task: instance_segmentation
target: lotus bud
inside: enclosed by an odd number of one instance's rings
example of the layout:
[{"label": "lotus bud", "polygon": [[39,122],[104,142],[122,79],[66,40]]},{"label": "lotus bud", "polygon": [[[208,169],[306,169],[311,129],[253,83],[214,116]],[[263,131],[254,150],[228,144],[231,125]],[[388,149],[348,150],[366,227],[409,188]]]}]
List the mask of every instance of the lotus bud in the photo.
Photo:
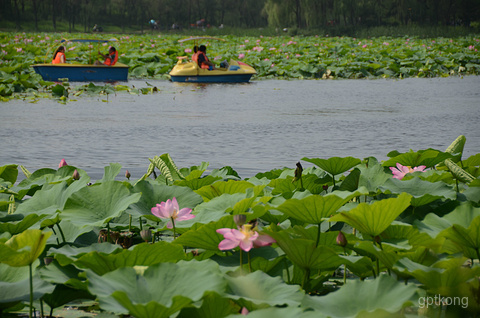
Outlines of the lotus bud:
[{"label": "lotus bud", "polygon": [[144,229],[140,231],[140,235],[142,239],[146,242],[148,242],[152,240],[152,231],[149,229]]},{"label": "lotus bud", "polygon": [[125,177],[129,180],[131,176],[130,172],[127,170],[126,169]]},{"label": "lotus bud", "polygon": [[326,184],[322,186],[323,190],[326,191],[328,190],[328,185]]},{"label": "lotus bud", "polygon": [[337,245],[344,247],[346,246],[348,242],[344,234],[340,231],[339,230],[339,234],[337,236],[336,241]]},{"label": "lotus bud", "polygon": [[75,169],[72,177],[74,180],[79,180],[80,178],[79,171],[78,173],[77,169]]},{"label": "lotus bud", "polygon": [[378,235],[374,237],[374,239],[377,244],[381,244],[381,239],[379,235]]},{"label": "lotus bud", "polygon": [[65,166],[69,165],[67,164],[65,159],[62,159],[60,163],[59,164],[58,168],[60,168],[64,166]]},{"label": "lotus bud", "polygon": [[235,223],[238,227],[242,227],[246,222],[246,215],[242,214],[236,214],[238,215],[234,215],[234,221]]}]

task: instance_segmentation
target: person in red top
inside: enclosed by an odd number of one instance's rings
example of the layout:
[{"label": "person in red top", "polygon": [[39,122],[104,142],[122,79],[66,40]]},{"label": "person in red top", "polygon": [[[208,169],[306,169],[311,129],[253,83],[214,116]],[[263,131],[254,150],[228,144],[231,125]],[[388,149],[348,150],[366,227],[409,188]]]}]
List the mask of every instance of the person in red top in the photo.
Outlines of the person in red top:
[{"label": "person in red top", "polygon": [[210,62],[207,56],[206,55],[206,47],[205,45],[201,45],[198,50],[198,59],[197,61],[199,66],[203,69],[213,70],[216,68],[215,67],[214,63]]},{"label": "person in red top", "polygon": [[194,53],[192,55],[192,60],[197,63],[198,63],[198,46],[195,45],[193,48]]},{"label": "person in red top", "polygon": [[105,59],[103,63],[97,60],[94,64],[97,65],[104,65],[111,66],[115,65],[118,59],[118,53],[115,48],[116,47],[110,47],[108,54],[103,54],[99,51],[98,53]]},{"label": "person in red top", "polygon": [[66,63],[65,53],[65,49],[64,46],[60,46],[55,52],[53,55],[52,64]]}]

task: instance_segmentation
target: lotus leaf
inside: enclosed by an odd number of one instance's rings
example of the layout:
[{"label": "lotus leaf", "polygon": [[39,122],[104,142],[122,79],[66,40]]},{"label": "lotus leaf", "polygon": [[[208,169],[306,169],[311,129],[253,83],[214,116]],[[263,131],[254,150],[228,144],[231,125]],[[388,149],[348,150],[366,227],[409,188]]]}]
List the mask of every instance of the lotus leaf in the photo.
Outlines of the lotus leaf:
[{"label": "lotus leaf", "polygon": [[283,283],[279,277],[271,277],[261,271],[257,271],[244,276],[234,277],[226,277],[226,278],[230,292],[228,296],[233,299],[237,299],[241,298],[256,304],[267,304],[271,306],[281,305],[298,306],[302,301],[305,295],[303,291],[297,286],[288,285]]},{"label": "lotus leaf", "polygon": [[382,275],[371,281],[356,281],[350,282],[339,290],[322,297],[306,297],[303,306],[311,307],[330,317],[356,317],[360,314],[365,314],[369,313],[373,315],[382,311],[386,311],[389,313],[396,313],[410,302],[415,300],[417,289],[414,285],[405,285],[386,275]]},{"label": "lotus leaf", "polygon": [[438,199],[444,199],[455,200],[456,196],[455,190],[450,186],[442,182],[435,182],[435,183],[424,181],[419,178],[415,178],[408,180],[401,180],[390,178],[380,188],[381,192],[388,193],[399,194],[403,192],[412,195],[411,204],[412,206],[417,207],[430,203]]},{"label": "lotus leaf", "polygon": [[96,185],[83,188],[71,195],[67,200],[64,208],[61,214],[62,219],[70,221],[83,227],[92,226],[102,226],[110,221],[115,217],[117,217],[128,208],[128,206],[139,201],[141,194],[139,193],[130,194],[129,188],[117,181],[109,181]]},{"label": "lotus leaf", "polygon": [[0,262],[15,267],[20,267],[30,265],[40,256],[44,249],[48,238],[53,233],[49,232],[43,232],[40,230],[29,229],[19,234],[12,236],[9,240],[4,243],[0,243]]},{"label": "lotus leaf", "polygon": [[328,219],[331,221],[340,222],[344,222],[357,229],[365,235],[369,235],[372,237],[379,235],[410,205],[411,195],[402,192],[397,198],[392,198],[374,202],[373,204],[361,203],[355,208],[347,212],[341,212]]},{"label": "lotus leaf", "polygon": [[89,290],[100,299],[100,308],[118,313],[124,313],[129,312],[137,317],[168,317],[191,303],[201,300],[207,291],[223,294],[226,287],[226,283],[220,274],[218,266],[211,261],[204,261],[200,262],[192,261],[193,262],[161,263],[148,267],[143,274],[138,274],[133,267],[124,267],[100,276],[90,271],[86,272],[89,283]]}]

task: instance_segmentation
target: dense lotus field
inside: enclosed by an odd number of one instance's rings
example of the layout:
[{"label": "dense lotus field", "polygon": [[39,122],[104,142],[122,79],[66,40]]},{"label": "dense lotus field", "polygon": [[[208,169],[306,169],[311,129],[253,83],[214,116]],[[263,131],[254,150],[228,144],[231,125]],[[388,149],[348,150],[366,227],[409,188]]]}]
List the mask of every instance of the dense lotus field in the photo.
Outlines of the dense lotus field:
[{"label": "dense lotus field", "polygon": [[[346,37],[295,36],[259,37],[245,37],[223,36],[226,42],[214,41],[204,41],[208,48],[206,53],[218,64],[224,60],[237,59],[253,66],[258,73],[253,79],[273,78],[294,79],[387,78],[428,77],[475,74],[480,74],[480,36],[449,38],[382,37],[365,39]],[[105,93],[117,90],[115,86],[109,85],[100,88],[89,85],[70,87],[66,84],[60,85],[50,82],[45,82],[33,71],[32,64],[50,62],[54,51],[60,44],[62,39],[92,38],[117,40],[101,45],[65,41],[67,61],[91,63],[98,58],[98,50],[108,52],[108,45],[114,45],[120,53],[119,61],[130,66],[129,77],[139,79],[169,79],[168,74],[177,61],[178,56],[191,55],[192,42],[178,43],[181,36],[155,33],[142,35],[45,33],[4,33],[0,34],[0,98],[5,101],[14,98],[59,96],[65,98],[70,94],[77,95],[90,91]],[[132,93],[146,94],[156,91],[154,87],[145,88],[140,90],[120,85],[118,90],[128,90]]]},{"label": "dense lotus field", "polygon": [[59,159],[59,169],[44,168],[30,173],[27,167],[12,164],[0,167],[0,314],[15,316],[104,317],[232,317],[246,314],[250,317],[300,318],[315,317],[474,317],[480,310],[480,153],[467,158],[462,158],[466,137],[460,136],[444,151],[431,148],[403,153],[390,151],[388,160],[381,162],[374,158],[334,157],[328,159],[303,158],[289,168],[260,172],[252,178],[242,179],[231,166],[209,171],[207,161],[191,167],[178,168],[168,154],[158,155],[146,162],[145,175],[135,179],[117,163],[106,166],[101,180],[91,180],[84,170]]}]

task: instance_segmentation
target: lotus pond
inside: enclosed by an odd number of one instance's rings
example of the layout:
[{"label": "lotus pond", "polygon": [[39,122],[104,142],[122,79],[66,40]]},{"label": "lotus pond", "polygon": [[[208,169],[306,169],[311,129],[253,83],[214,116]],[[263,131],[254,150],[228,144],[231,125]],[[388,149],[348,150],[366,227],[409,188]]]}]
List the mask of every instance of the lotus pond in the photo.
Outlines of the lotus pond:
[{"label": "lotus pond", "polygon": [[[209,57],[218,63],[224,60],[237,59],[253,66],[259,72],[253,79],[279,78],[290,79],[387,78],[428,77],[480,74],[479,36],[473,35],[459,38],[430,38],[424,39],[406,36],[397,38],[383,37],[362,39],[345,37],[296,36],[260,37],[242,37],[224,36],[227,42],[207,41]],[[177,56],[191,55],[191,44],[179,44],[179,35],[161,34],[128,35],[110,34],[96,35],[57,33],[2,33],[0,35],[0,98],[4,101],[14,98],[37,97],[59,97],[65,99],[70,95],[78,96],[89,89],[83,86],[71,88],[68,83],[58,84],[44,81],[31,68],[32,64],[49,62],[53,53],[62,39],[89,38],[113,39],[116,41],[99,45],[80,44],[75,42],[65,42],[67,61],[88,63],[98,59],[97,50],[106,51],[108,45],[113,45],[119,50],[120,56],[119,61],[130,66],[129,78],[134,79],[168,79],[168,73],[177,61]],[[135,94],[147,94],[155,92],[155,87],[148,87],[140,90],[124,85],[109,85],[100,91],[107,94],[116,91],[128,91]]]},{"label": "lotus pond", "polygon": [[[254,177],[242,179],[232,167],[208,170],[208,162],[180,169],[168,153],[148,159],[143,177],[134,180],[128,172],[119,177],[122,166],[113,163],[105,167],[103,177],[93,182],[85,171],[61,159],[58,169],[45,168],[30,172],[25,167],[12,164],[0,167],[0,308],[3,314],[14,316],[31,315],[119,317],[232,317],[247,314],[251,317],[382,317],[397,316],[474,317],[480,310],[480,179],[480,153],[462,159],[466,138],[460,135],[445,151],[431,148],[401,153],[393,149],[384,162],[370,156],[362,160],[354,157],[302,158],[295,169],[286,168],[257,173]],[[26,178],[18,183],[18,174],[24,174]],[[302,168],[307,162],[314,166]]]}]

